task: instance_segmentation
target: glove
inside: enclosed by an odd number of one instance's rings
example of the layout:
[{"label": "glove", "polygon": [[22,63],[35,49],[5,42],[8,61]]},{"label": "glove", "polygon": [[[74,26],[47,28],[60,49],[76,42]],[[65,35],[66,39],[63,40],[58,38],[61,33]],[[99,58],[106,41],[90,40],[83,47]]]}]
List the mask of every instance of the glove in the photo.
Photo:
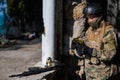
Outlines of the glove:
[{"label": "glove", "polygon": [[91,54],[93,51],[93,49],[88,47],[89,46],[86,46],[84,42],[81,40],[77,39],[73,39],[72,44],[72,49],[76,50],[77,54],[77,55],[82,56],[84,54],[91,55]]},{"label": "glove", "polygon": [[75,50],[75,55],[80,56],[82,56],[84,53],[84,44],[82,40],[77,39],[73,39],[71,48],[74,50]]},{"label": "glove", "polygon": [[91,55],[94,49],[89,47],[84,44],[85,48],[85,51],[84,51],[86,55],[92,56]]}]

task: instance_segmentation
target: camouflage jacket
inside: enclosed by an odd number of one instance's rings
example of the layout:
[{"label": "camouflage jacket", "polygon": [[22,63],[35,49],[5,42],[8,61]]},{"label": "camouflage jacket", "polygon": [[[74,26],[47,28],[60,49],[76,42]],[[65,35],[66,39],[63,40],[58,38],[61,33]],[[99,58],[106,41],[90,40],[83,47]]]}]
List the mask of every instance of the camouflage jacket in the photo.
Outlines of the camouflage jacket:
[{"label": "camouflage jacket", "polygon": [[93,28],[91,27],[90,26],[86,32],[85,37],[85,44],[91,48],[93,48],[93,52],[90,57],[90,58],[86,60],[86,75],[88,79],[89,77],[89,80],[104,80],[108,79],[112,74],[113,76],[114,70],[112,68],[112,63],[111,65],[114,56],[116,55],[117,40],[116,37],[115,29],[109,24],[104,21],[102,21],[100,25],[100,27],[95,30],[91,29]]}]

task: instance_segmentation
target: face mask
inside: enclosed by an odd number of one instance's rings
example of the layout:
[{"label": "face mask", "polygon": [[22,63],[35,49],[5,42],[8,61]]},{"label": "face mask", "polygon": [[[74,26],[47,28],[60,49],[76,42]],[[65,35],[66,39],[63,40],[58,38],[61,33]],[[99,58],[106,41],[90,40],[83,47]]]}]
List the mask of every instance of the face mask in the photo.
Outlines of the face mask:
[{"label": "face mask", "polygon": [[101,17],[97,17],[95,20],[91,21],[88,21],[88,24],[94,29],[98,28],[101,20],[102,18],[102,16],[99,16]]}]

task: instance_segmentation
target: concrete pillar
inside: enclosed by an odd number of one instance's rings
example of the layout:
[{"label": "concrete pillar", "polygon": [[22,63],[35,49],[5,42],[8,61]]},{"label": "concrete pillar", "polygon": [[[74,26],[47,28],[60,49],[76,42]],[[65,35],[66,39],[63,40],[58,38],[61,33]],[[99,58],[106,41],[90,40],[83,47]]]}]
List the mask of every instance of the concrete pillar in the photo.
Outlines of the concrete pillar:
[{"label": "concrete pillar", "polygon": [[46,60],[48,57],[52,57],[50,58],[54,59],[54,50],[55,52],[54,47],[54,36],[55,30],[54,32],[55,27],[54,29],[55,20],[54,22],[55,10],[55,0],[43,0],[43,17],[44,29],[44,33],[42,35],[42,64],[45,65],[46,64]]}]

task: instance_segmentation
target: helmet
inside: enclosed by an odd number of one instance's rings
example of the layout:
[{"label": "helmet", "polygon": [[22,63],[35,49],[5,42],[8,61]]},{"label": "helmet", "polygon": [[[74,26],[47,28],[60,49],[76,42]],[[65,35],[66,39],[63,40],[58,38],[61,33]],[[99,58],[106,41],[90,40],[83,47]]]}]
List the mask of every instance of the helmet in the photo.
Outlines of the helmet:
[{"label": "helmet", "polygon": [[83,12],[85,15],[92,14],[100,14],[104,13],[104,9],[99,5],[101,4],[93,3],[91,4],[90,4],[85,8]]}]

